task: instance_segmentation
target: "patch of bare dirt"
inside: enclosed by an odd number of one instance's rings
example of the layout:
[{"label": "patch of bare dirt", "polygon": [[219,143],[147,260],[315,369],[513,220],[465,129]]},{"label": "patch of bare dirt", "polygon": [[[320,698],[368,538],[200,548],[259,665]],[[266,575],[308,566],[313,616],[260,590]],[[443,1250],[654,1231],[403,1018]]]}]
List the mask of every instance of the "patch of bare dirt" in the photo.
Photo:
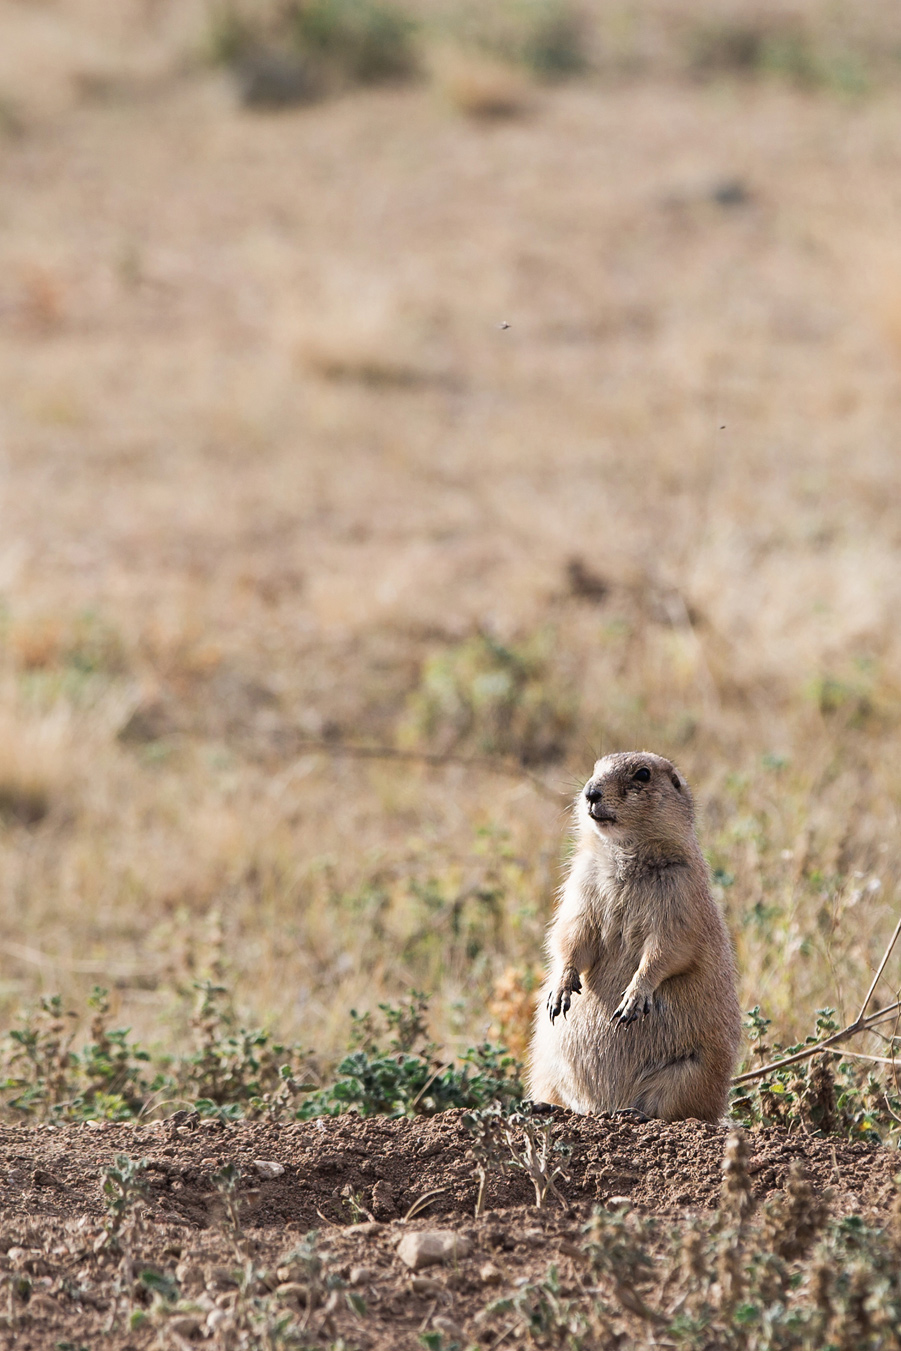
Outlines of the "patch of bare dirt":
[{"label": "patch of bare dirt", "polygon": [[[433,1117],[410,1120],[342,1118],[300,1123],[220,1124],[187,1112],[144,1126],[109,1123],[0,1129],[0,1269],[23,1294],[16,1295],[14,1325],[0,1332],[0,1345],[23,1351],[59,1344],[90,1345],[110,1324],[121,1257],[103,1242],[105,1220],[104,1173],[120,1155],[146,1162],[134,1271],[149,1268],[176,1281],[183,1297],[234,1298],[235,1249],[215,1175],[229,1164],[238,1168],[242,1240],[257,1267],[277,1273],[282,1258],[315,1228],[324,1269],[340,1277],[366,1303],[363,1316],[345,1299],[332,1313],[323,1343],[342,1336],[350,1347],[419,1347],[419,1333],[444,1316],[472,1341],[478,1338],[477,1312],[524,1278],[541,1279],[553,1261],[564,1273],[582,1225],[595,1204],[630,1207],[678,1221],[717,1205],[726,1128],[695,1121],[671,1124],[554,1113],[553,1136],[571,1149],[557,1185],[568,1209],[553,1199],[539,1212],[529,1178],[518,1169],[489,1173],[486,1213],[473,1219],[478,1184],[469,1135],[459,1110]],[[831,1190],[833,1213],[884,1216],[892,1201],[899,1156],[889,1149],[768,1129],[752,1134],[750,1171],[757,1200],[784,1186],[791,1162],[802,1159],[817,1191]],[[412,1273],[396,1249],[406,1232],[436,1228],[453,1230],[461,1242],[455,1261]],[[152,1324],[134,1328],[120,1315],[107,1343],[114,1348],[149,1346],[158,1333]],[[406,1222],[405,1214],[426,1193],[434,1193],[420,1214]],[[187,1320],[181,1336],[197,1339],[206,1327]],[[279,1164],[284,1171],[271,1178],[259,1163]]]}]

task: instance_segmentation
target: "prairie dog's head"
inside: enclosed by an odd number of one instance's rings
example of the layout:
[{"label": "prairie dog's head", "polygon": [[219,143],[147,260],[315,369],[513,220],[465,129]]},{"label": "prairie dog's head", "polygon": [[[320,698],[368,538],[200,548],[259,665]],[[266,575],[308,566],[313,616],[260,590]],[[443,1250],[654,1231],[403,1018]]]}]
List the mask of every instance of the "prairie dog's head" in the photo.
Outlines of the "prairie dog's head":
[{"label": "prairie dog's head", "polygon": [[683,776],[670,761],[649,752],[619,752],[604,757],[595,764],[593,773],[579,797],[577,812],[583,835],[594,836],[621,848],[646,847],[670,851],[693,841],[694,808],[691,793]]}]

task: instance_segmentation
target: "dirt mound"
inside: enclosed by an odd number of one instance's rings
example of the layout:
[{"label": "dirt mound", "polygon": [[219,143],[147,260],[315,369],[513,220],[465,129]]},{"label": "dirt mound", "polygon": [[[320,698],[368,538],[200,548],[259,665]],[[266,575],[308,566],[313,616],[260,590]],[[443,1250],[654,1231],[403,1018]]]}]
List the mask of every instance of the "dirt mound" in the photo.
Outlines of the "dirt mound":
[{"label": "dirt mound", "polygon": [[[105,1123],[2,1129],[0,1266],[13,1290],[11,1326],[1,1335],[22,1351],[63,1342],[78,1348],[115,1323],[109,1345],[123,1348],[149,1346],[160,1330],[151,1310],[153,1292],[200,1300],[199,1313],[168,1316],[168,1334],[188,1341],[208,1332],[217,1308],[234,1309],[240,1263],[253,1262],[260,1291],[281,1289],[285,1298],[311,1299],[291,1279],[285,1254],[318,1229],[316,1258],[308,1244],[305,1271],[330,1272],[339,1300],[322,1281],[322,1308],[332,1307],[325,1343],[343,1335],[348,1346],[420,1346],[419,1332],[444,1327],[445,1344],[472,1341],[478,1330],[468,1324],[490,1299],[525,1278],[542,1279],[551,1263],[565,1263],[594,1204],[684,1219],[717,1205],[727,1128],[698,1122],[670,1124],[555,1113],[548,1129],[563,1171],[556,1184],[567,1207],[553,1197],[538,1211],[532,1182],[521,1168],[489,1169],[485,1214],[473,1219],[478,1183],[472,1136],[458,1110],[425,1120],[337,1118],[301,1123],[219,1123],[187,1112],[144,1126]],[[884,1215],[892,1202],[899,1157],[889,1149],[764,1129],[751,1136],[749,1172],[756,1200],[783,1187],[792,1161],[802,1160],[817,1192],[831,1190],[833,1214]],[[454,1230],[460,1246],[454,1263],[417,1276],[402,1262],[396,1247],[404,1233],[435,1228]],[[117,1242],[109,1239],[115,1199],[104,1179],[121,1155],[144,1166]],[[419,1200],[423,1208],[413,1220],[403,1218]],[[123,1283],[123,1251],[132,1268]]]}]

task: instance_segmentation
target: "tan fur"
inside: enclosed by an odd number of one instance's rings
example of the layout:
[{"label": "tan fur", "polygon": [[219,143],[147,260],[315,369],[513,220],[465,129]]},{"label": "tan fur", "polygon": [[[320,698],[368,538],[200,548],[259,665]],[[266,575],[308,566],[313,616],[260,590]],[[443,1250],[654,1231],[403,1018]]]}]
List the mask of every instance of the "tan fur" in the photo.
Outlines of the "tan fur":
[{"label": "tan fur", "polygon": [[[669,761],[649,753],[616,753],[600,760],[577,803],[578,845],[548,940],[550,971],[537,1013],[531,1049],[530,1092],[533,1100],[558,1104],[582,1113],[635,1109],[650,1117],[675,1120],[693,1117],[716,1121],[724,1112],[741,1033],[732,948],[721,913],[710,893],[707,867],[696,839],[692,796],[681,774]],[[634,776],[646,768],[650,776],[646,783]]]}]

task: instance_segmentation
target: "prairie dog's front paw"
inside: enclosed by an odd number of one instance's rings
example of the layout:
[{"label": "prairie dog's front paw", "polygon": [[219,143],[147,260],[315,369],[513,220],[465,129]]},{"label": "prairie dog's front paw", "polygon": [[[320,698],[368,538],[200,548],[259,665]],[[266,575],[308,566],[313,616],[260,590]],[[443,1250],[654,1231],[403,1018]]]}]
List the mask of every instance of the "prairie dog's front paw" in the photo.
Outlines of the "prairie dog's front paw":
[{"label": "prairie dog's front paw", "polygon": [[612,1023],[628,1024],[645,1017],[650,1013],[651,1005],[650,995],[640,991],[634,991],[627,989],[624,993],[621,1001],[611,1018]]},{"label": "prairie dog's front paw", "polygon": [[562,1013],[565,1018],[570,1007],[572,994],[580,993],[582,988],[580,978],[576,971],[567,971],[560,982],[550,993],[547,1000],[547,1007],[551,1022],[554,1023],[556,1017]]}]

